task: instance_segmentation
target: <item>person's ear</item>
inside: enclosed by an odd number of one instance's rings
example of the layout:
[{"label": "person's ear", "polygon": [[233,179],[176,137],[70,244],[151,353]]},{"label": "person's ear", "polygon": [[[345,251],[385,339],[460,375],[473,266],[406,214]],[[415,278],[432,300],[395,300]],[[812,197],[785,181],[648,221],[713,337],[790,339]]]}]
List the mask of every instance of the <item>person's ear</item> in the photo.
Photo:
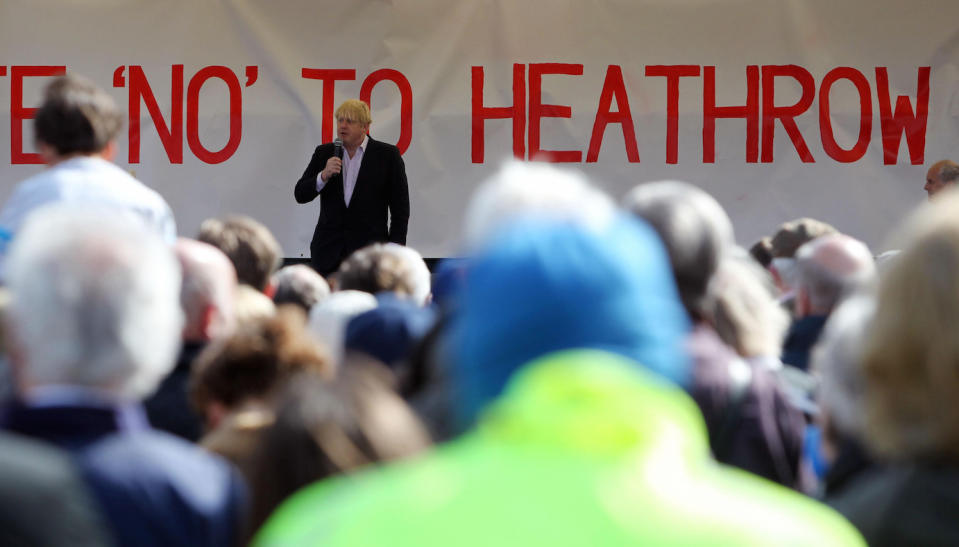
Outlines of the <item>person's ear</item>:
[{"label": "person's ear", "polygon": [[108,161],[114,161],[117,151],[117,145],[115,140],[109,142],[99,154],[102,158]]},{"label": "person's ear", "polygon": [[36,144],[37,150],[44,164],[49,165],[53,165],[60,161],[60,157],[55,148],[41,141],[37,141]]},{"label": "person's ear", "polygon": [[797,318],[801,318],[810,315],[811,311],[811,303],[808,291],[803,287],[799,287],[796,292],[796,296],[794,302],[794,310]]}]

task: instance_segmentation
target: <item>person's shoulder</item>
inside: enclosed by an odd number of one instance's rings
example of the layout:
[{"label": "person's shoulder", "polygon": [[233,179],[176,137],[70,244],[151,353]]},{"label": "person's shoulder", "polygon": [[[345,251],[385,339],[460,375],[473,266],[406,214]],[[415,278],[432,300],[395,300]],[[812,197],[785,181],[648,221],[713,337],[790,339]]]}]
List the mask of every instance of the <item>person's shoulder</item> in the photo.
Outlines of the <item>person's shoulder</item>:
[{"label": "person's shoulder", "polygon": [[[93,168],[101,174],[103,178],[95,179],[111,186],[116,186],[123,189],[122,194],[133,200],[148,204],[155,208],[165,211],[169,210],[169,206],[159,191],[139,179],[131,172],[114,163],[104,160],[98,160]],[[118,196],[118,188],[108,189],[109,195]]]},{"label": "person's shoulder", "polygon": [[51,167],[44,167],[43,170],[17,183],[14,189],[14,194],[26,195],[38,192],[55,187],[60,185],[65,176],[64,170],[55,165]]},{"label": "person's shoulder", "polygon": [[21,480],[30,483],[33,488],[46,486],[62,485],[62,481],[75,476],[69,459],[65,452],[59,450],[48,444],[32,438],[4,431],[0,433],[0,473],[7,488]]},{"label": "person's shoulder", "polygon": [[[416,459],[318,481],[304,487],[283,501],[259,530],[250,545],[257,546],[290,545],[306,544],[319,538],[332,545],[368,544],[387,543],[394,545],[430,544],[430,539],[442,525],[427,529],[427,522],[447,521],[441,498],[455,495],[447,490],[434,500],[420,485],[448,485],[457,490],[469,479],[458,469],[444,465],[445,458],[434,452]],[[417,530],[411,538],[410,530]],[[430,499],[421,499],[426,494]]]},{"label": "person's shoulder", "polygon": [[739,469],[715,467],[711,479],[702,480],[699,500],[719,499],[709,495],[723,493],[723,504],[708,503],[708,511],[713,521],[706,526],[716,538],[728,533],[730,538],[739,537],[736,541],[717,541],[718,544],[727,543],[744,544],[743,538],[759,539],[759,544],[834,545],[866,545],[860,533],[836,510],[818,501]]},{"label": "person's shoulder", "polygon": [[6,201],[0,214],[0,223],[4,230],[12,231],[17,229],[27,214],[37,208],[47,203],[61,199],[65,191],[64,178],[62,171],[53,166],[33,175],[16,184],[10,196]]},{"label": "person's shoulder", "polygon": [[367,150],[371,151],[384,152],[399,155],[399,150],[397,146],[381,141],[373,139],[372,137],[368,137]]},{"label": "person's shoulder", "polygon": [[[112,520],[123,545],[143,542],[143,529],[158,544],[200,544],[198,537],[218,537],[222,540],[209,540],[209,544],[230,544],[247,496],[246,488],[239,474],[224,460],[190,443],[165,433],[147,429],[117,432],[101,439],[77,453],[76,460],[86,482],[101,502],[103,511]],[[183,528],[181,522],[191,522],[191,527]]]},{"label": "person's shoulder", "polygon": [[314,154],[327,155],[332,155],[334,150],[334,146],[335,146],[333,142],[327,142],[317,145],[314,149]]},{"label": "person's shoulder", "polygon": [[897,544],[891,538],[898,538],[898,544],[926,544],[943,541],[941,534],[947,534],[952,539],[941,544],[955,544],[955,534],[947,518],[937,519],[933,515],[952,515],[959,506],[959,468],[946,465],[892,465],[874,469],[856,478],[854,482],[837,495],[826,500],[830,505],[858,527],[869,541],[884,540],[886,544]]},{"label": "person's shoulder", "polygon": [[114,434],[85,449],[82,459],[87,468],[111,475],[125,474],[138,480],[162,479],[171,480],[184,486],[195,485],[197,481],[208,484],[230,482],[235,479],[230,465],[220,457],[209,453],[196,445],[162,431],[151,430]]}]

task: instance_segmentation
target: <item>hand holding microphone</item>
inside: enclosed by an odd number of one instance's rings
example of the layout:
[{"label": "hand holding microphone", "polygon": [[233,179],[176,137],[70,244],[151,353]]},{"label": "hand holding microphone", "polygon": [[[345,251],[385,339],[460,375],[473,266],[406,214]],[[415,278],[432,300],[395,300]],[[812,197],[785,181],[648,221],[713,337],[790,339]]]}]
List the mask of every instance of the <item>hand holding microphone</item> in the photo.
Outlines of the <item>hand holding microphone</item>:
[{"label": "hand holding microphone", "polygon": [[326,165],[322,171],[321,176],[324,181],[329,181],[331,177],[341,173],[342,168],[343,144],[341,139],[338,138],[333,141],[334,147],[334,155],[328,159]]}]

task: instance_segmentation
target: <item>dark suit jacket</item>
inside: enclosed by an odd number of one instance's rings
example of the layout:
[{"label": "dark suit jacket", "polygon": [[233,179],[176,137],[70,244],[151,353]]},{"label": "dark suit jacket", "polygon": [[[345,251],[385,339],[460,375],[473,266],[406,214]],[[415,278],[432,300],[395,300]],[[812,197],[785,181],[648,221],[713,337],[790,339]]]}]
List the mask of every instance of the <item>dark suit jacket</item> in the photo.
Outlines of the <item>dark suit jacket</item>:
[{"label": "dark suit jacket", "polygon": [[321,194],[321,210],[311,243],[311,254],[313,267],[325,275],[334,272],[342,261],[356,250],[374,242],[392,242],[405,245],[410,211],[408,185],[404,163],[397,147],[369,138],[349,207],[345,206],[342,175],[333,176],[320,192],[316,192],[316,178],[334,152],[332,142],[317,147],[305,171],[296,184],[294,193],[297,203],[308,203]]},{"label": "dark suit jacket", "polygon": [[244,511],[245,487],[236,471],[224,461],[177,437],[150,429],[140,407],[113,408],[82,406],[29,407],[14,403],[5,409],[3,424],[9,430],[53,443],[65,449],[73,456],[84,479],[93,494],[118,545],[156,546],[181,545],[231,546],[236,544]]}]

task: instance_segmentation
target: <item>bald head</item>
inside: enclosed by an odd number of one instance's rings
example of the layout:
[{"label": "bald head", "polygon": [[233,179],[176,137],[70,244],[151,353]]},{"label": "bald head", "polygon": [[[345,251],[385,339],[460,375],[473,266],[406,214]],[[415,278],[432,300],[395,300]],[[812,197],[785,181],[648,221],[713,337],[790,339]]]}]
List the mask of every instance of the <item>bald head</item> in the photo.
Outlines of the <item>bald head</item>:
[{"label": "bald head", "polygon": [[868,247],[860,241],[844,234],[832,234],[817,238],[801,246],[796,253],[796,263],[798,280],[796,310],[797,316],[816,315],[828,315],[840,300],[855,289],[871,282],[875,276],[875,264]]},{"label": "bald head", "polygon": [[924,188],[928,195],[931,200],[936,194],[945,189],[956,184],[959,179],[959,164],[949,160],[942,160],[932,165],[927,172],[926,181]]},{"label": "bald head", "polygon": [[233,264],[224,253],[212,245],[191,239],[181,238],[176,241],[175,252],[181,267],[183,279],[180,298],[186,321],[183,333],[183,340],[202,342],[231,334],[235,325],[234,301],[236,296],[237,278]]}]

